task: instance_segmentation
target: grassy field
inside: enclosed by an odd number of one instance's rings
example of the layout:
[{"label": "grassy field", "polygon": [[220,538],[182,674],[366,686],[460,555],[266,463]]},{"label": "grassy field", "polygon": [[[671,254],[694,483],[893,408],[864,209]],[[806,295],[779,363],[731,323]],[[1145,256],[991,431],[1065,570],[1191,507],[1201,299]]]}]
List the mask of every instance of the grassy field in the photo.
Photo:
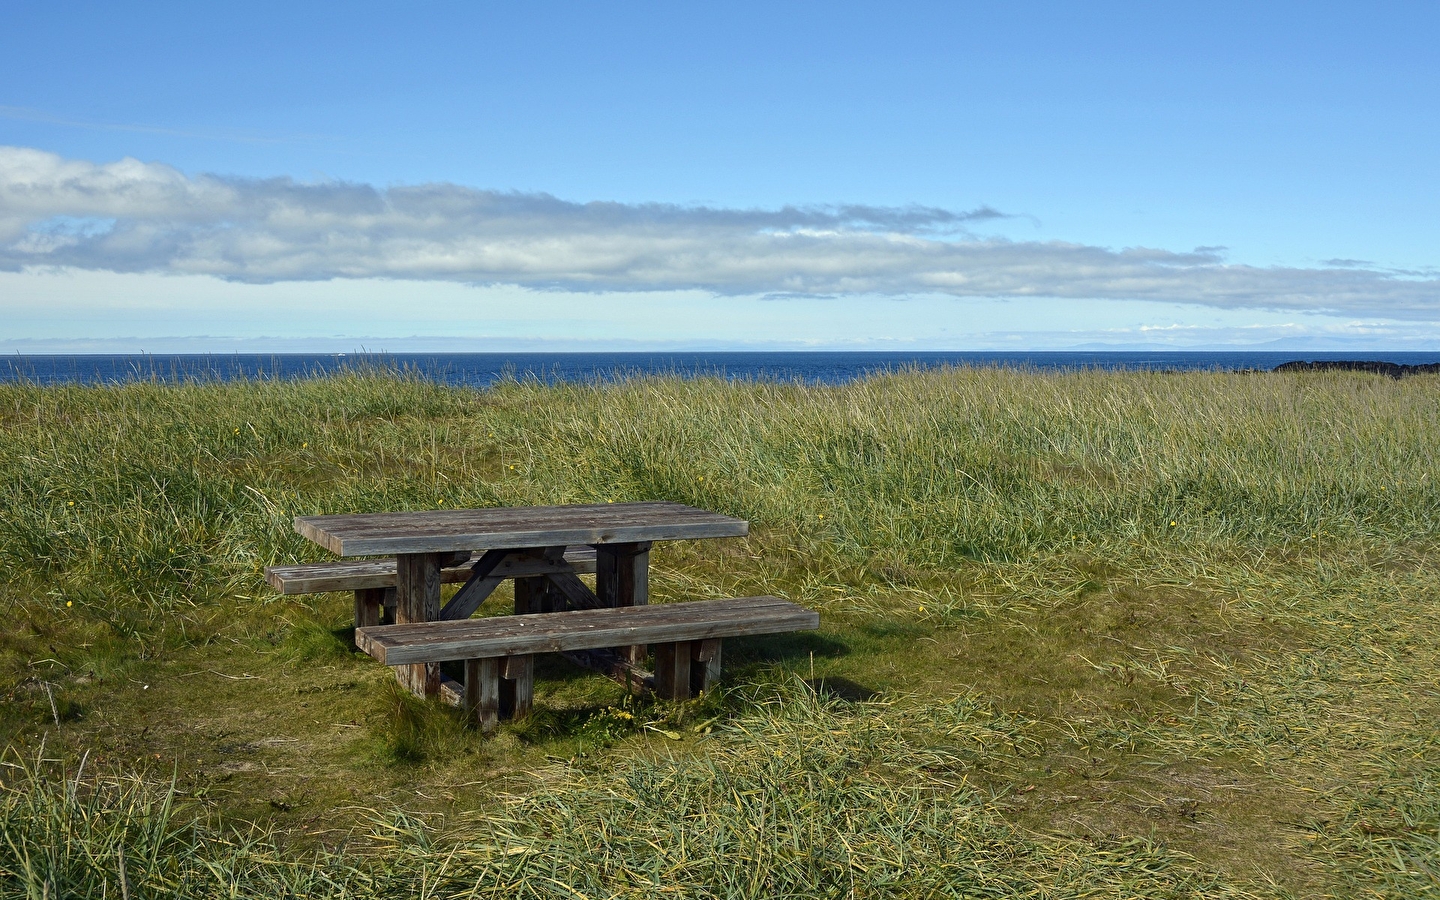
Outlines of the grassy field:
[{"label": "grassy field", "polygon": [[[0,829],[0,897],[1179,897],[1440,897],[1440,558],[1440,380],[1339,374],[1067,373],[957,369],[893,374],[838,387],[668,379],[558,386],[510,382],[479,393],[378,372],[288,382],[90,387],[0,386]],[[322,557],[289,527],[298,513],[675,499],[750,520],[750,538],[656,545],[653,602],[772,592],[821,610],[821,632],[728,643],[723,688],[686,705],[630,701],[617,686],[554,659],[537,667],[537,714],[488,738],[463,727],[454,711],[401,695],[387,670],[349,650],[348,595],[282,599],[263,585],[263,566]],[[481,612],[504,612],[503,590]]]}]

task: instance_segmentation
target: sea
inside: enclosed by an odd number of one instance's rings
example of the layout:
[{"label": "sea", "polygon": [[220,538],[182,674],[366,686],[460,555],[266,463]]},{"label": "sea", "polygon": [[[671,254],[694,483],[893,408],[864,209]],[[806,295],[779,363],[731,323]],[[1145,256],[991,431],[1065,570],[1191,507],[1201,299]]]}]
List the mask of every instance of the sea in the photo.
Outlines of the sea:
[{"label": "sea", "polygon": [[998,367],[1046,371],[1089,369],[1179,371],[1210,370],[1267,371],[1287,361],[1361,360],[1413,365],[1440,363],[1440,351],[1383,352],[1207,351],[870,352],[830,351],[788,351],[784,352],[660,352],[249,354],[115,355],[16,355],[0,358],[0,382],[107,384],[137,381],[180,382],[303,378],[350,370],[390,370],[454,385],[484,387],[503,379],[532,379],[548,383],[599,381],[649,375],[690,377],[715,376],[733,379],[838,384],[877,373],[944,366]]}]

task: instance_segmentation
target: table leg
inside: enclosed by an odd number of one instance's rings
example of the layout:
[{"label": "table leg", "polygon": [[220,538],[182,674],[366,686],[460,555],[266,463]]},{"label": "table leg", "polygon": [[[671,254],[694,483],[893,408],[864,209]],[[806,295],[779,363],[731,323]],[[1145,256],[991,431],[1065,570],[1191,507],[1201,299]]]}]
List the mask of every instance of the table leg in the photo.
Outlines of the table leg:
[{"label": "table leg", "polygon": [[[551,580],[545,575],[514,578],[515,615],[546,613],[553,612],[564,608],[556,599],[551,589]],[[515,551],[516,558],[533,559],[564,565],[564,546]]]},{"label": "table leg", "polygon": [[[594,544],[597,553],[596,594],[602,605],[607,607],[648,605],[648,569],[650,542]],[[625,650],[629,662],[640,664],[645,660],[647,649],[645,645],[633,645]]]},{"label": "table leg", "polygon": [[[397,555],[396,624],[420,623],[438,620],[440,611],[441,582],[440,575],[443,561],[448,560],[449,554],[421,553]],[[438,663],[395,666],[397,680],[418,696],[423,697],[437,693],[440,685],[440,669]]]},{"label": "table leg", "polygon": [[515,595],[515,615],[546,613],[562,611],[566,608],[562,601],[558,599],[549,579],[543,576],[519,578],[514,579]]},{"label": "table leg", "polygon": [[548,580],[542,576],[538,577],[515,578],[513,583],[514,593],[514,614],[523,615],[542,612],[541,603],[542,599],[541,595],[548,584]]}]

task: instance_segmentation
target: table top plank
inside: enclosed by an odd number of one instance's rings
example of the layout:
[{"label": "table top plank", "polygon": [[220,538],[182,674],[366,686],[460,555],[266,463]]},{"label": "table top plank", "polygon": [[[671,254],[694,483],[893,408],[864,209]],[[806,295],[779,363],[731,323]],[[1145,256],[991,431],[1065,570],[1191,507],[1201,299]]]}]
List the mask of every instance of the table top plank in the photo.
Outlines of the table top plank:
[{"label": "table top plank", "polygon": [[392,665],[504,655],[604,648],[641,643],[700,640],[818,629],[818,613],[779,598],[764,596],[670,604],[493,617],[455,621],[357,628],[356,645],[380,661]]},{"label": "table top plank", "polygon": [[503,549],[566,545],[732,537],[748,535],[747,521],[671,502],[641,502],[585,505],[416,511],[297,517],[293,525],[299,534],[340,556],[368,556],[389,554],[447,552],[480,548]]}]

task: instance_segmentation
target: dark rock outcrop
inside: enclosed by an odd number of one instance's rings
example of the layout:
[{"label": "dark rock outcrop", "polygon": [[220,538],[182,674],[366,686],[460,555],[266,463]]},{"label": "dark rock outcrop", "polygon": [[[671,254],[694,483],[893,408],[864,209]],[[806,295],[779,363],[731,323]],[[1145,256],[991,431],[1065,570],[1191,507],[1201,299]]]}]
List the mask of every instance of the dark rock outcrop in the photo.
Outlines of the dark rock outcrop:
[{"label": "dark rock outcrop", "polygon": [[1380,361],[1340,360],[1321,360],[1317,361],[1290,361],[1275,367],[1272,372],[1321,371],[1342,371],[1361,372],[1388,376],[1397,380],[1405,376],[1424,374],[1440,374],[1440,363],[1409,365]]}]

